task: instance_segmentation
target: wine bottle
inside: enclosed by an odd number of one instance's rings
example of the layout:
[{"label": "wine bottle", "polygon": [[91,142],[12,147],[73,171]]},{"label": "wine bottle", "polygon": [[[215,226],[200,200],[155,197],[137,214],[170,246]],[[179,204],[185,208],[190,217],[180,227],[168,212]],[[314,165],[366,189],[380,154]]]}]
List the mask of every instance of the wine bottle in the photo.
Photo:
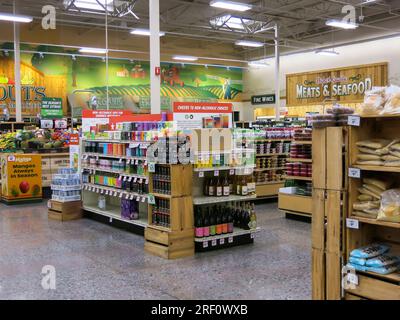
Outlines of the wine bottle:
[{"label": "wine bottle", "polygon": [[229,196],[230,194],[230,188],[228,178],[226,175],[224,180],[223,187],[223,196]]},{"label": "wine bottle", "polygon": [[203,236],[206,237],[210,236],[210,230],[209,221],[209,217],[208,212],[205,212],[204,215],[202,213],[203,219]]},{"label": "wine bottle", "polygon": [[229,177],[229,194],[234,194],[233,189],[234,191],[233,186],[234,188],[233,179],[232,177]]},{"label": "wine bottle", "polygon": [[216,235],[221,235],[222,233],[222,229],[221,212],[219,207],[215,212],[216,216]]},{"label": "wine bottle", "polygon": [[227,234],[228,232],[228,209],[229,208],[225,207],[221,210],[223,211],[222,216],[222,232],[223,234]]},{"label": "wine bottle", "polygon": [[240,178],[238,175],[236,178],[236,195],[241,195],[242,193],[242,187],[241,185]]},{"label": "wine bottle", "polygon": [[214,179],[211,179],[209,183],[208,194],[208,196],[213,196],[215,195],[214,188],[215,190],[214,185]]},{"label": "wine bottle", "polygon": [[231,205],[228,209],[228,217],[227,219],[228,223],[227,228],[228,226],[228,233],[233,233],[234,223],[233,213],[233,209]]},{"label": "wine bottle", "polygon": [[250,228],[252,229],[256,229],[257,227],[257,219],[255,209],[255,207],[254,202],[251,206],[250,221]]},{"label": "wine bottle", "polygon": [[241,195],[243,196],[247,196],[248,194],[247,184],[245,176],[242,176],[241,187]]},{"label": "wine bottle", "polygon": [[198,238],[202,238],[204,236],[203,231],[203,227],[202,220],[200,214],[199,209],[196,210],[195,219],[195,237]]},{"label": "wine bottle", "polygon": [[215,210],[211,213],[210,214],[210,209],[208,206],[207,211],[208,212],[210,219],[210,236],[212,236],[216,235],[216,219]]},{"label": "wine bottle", "polygon": [[217,197],[221,197],[223,194],[223,188],[222,184],[221,179],[217,179],[216,184],[216,195]]},{"label": "wine bottle", "polygon": [[203,192],[204,196],[208,196],[209,194],[209,180],[210,179],[206,178],[204,180],[204,185]]}]

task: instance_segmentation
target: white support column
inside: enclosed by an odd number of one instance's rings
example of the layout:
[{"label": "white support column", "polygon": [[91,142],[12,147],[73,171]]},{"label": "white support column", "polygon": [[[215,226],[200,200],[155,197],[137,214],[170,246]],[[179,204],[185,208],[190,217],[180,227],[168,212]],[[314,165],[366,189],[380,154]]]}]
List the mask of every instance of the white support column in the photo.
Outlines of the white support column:
[{"label": "white support column", "polygon": [[280,58],[279,37],[279,32],[278,25],[275,25],[275,77],[275,93],[276,97],[275,112],[276,119],[279,120],[280,116]]},{"label": "white support column", "polygon": [[20,29],[19,24],[14,22],[14,66],[15,80],[14,78],[15,84],[14,88],[15,92],[15,103],[16,121],[21,123],[22,119],[22,109],[21,88],[21,84],[20,61]]},{"label": "white support column", "polygon": [[150,26],[150,79],[151,101],[151,114],[161,114],[161,101],[160,96],[161,92],[160,77],[156,75],[155,71],[157,67],[160,67],[160,19],[159,0],[149,0]]}]

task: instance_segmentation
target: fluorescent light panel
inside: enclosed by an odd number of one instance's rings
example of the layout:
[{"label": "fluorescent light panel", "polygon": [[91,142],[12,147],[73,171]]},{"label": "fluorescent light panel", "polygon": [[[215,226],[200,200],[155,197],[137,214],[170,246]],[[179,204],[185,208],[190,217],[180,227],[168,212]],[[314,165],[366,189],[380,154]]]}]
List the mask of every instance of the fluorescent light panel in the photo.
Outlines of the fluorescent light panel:
[{"label": "fluorescent light panel", "polygon": [[105,11],[103,7],[103,6],[107,8],[107,11],[113,11],[113,0],[99,0],[99,2],[103,5],[101,5],[95,0],[75,0],[74,4],[76,8],[83,9],[101,11]]},{"label": "fluorescent light panel", "polygon": [[315,53],[320,55],[331,56],[338,56],[339,54],[340,53],[334,50],[335,49],[330,50],[324,49],[320,49],[322,50],[316,50]]},{"label": "fluorescent light panel", "polygon": [[15,15],[6,13],[0,13],[0,20],[3,21],[19,22],[24,23],[29,23],[33,21],[33,18],[28,16],[19,15]]},{"label": "fluorescent light panel", "polygon": [[[146,36],[150,36],[150,31],[151,30],[147,29],[135,28],[137,29],[132,29],[130,32],[131,34],[136,35]],[[160,34],[159,32],[160,37],[164,36],[165,34],[165,32],[160,31]]]},{"label": "fluorescent light panel", "polygon": [[260,59],[262,60],[257,60],[248,62],[248,64],[251,68],[252,67],[264,68],[270,65],[268,64],[266,59]]},{"label": "fluorescent light panel", "polygon": [[250,10],[252,7],[251,5],[238,2],[229,1],[215,0],[210,2],[210,6],[214,7],[219,8],[242,12]]},{"label": "fluorescent light panel", "polygon": [[175,60],[190,61],[197,61],[198,59],[197,57],[191,56],[187,56],[175,55],[177,56],[173,56],[174,61]]},{"label": "fluorescent light panel", "polygon": [[234,43],[238,46],[253,47],[262,47],[264,44],[261,42],[252,41],[244,40],[239,40]]},{"label": "fluorescent light panel", "polygon": [[106,49],[98,48],[81,48],[79,51],[82,53],[86,53],[99,54],[103,54],[107,53],[107,50]]},{"label": "fluorescent light panel", "polygon": [[343,21],[339,20],[328,20],[326,23],[327,26],[330,26],[338,28],[347,29],[354,29],[358,28],[358,25],[356,24]]}]

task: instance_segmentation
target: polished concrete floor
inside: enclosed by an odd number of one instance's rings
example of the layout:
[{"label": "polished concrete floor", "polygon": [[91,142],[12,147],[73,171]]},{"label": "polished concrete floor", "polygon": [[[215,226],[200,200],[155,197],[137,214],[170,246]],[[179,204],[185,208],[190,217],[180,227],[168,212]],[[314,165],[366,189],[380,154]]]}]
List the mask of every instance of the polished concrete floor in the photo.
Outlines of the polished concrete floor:
[{"label": "polished concrete floor", "polygon": [[[254,244],[229,249],[197,254],[193,257],[169,261],[144,253],[143,247],[144,241],[142,237],[87,219],[61,223],[47,220],[47,209],[45,204],[11,207],[0,204],[0,299],[241,299],[311,299],[310,224],[285,219],[276,208],[276,203],[257,205],[259,225],[264,229],[256,235]],[[42,268],[46,265],[54,266],[56,273],[56,290],[46,290],[42,288]]]}]

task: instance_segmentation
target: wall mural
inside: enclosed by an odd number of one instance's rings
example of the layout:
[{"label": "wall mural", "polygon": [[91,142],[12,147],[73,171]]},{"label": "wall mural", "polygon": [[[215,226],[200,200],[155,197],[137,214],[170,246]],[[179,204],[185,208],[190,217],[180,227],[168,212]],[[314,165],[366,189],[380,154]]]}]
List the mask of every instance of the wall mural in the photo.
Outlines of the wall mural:
[{"label": "wall mural", "polygon": [[[83,109],[105,109],[107,104],[106,63],[100,58],[78,57],[74,59],[70,56],[62,55],[66,53],[62,48],[46,47],[39,47],[34,50],[45,53],[21,54],[21,68],[23,111],[23,115],[35,115],[40,111],[41,99],[45,97],[57,97],[63,99],[63,110],[67,113],[67,104],[70,108],[74,117],[80,117]],[[227,102],[242,101],[242,70],[238,68],[210,67],[182,64],[161,63],[161,97],[163,110],[170,110],[174,101],[211,102]],[[109,60],[109,77],[108,94],[110,109],[128,109],[136,113],[150,113],[150,80],[149,76],[150,68],[149,62],[121,60]],[[12,53],[0,52],[0,108],[6,106],[10,109],[12,115],[15,111],[14,66]],[[21,48],[26,51],[30,48]],[[66,52],[71,54],[76,52]]]}]

